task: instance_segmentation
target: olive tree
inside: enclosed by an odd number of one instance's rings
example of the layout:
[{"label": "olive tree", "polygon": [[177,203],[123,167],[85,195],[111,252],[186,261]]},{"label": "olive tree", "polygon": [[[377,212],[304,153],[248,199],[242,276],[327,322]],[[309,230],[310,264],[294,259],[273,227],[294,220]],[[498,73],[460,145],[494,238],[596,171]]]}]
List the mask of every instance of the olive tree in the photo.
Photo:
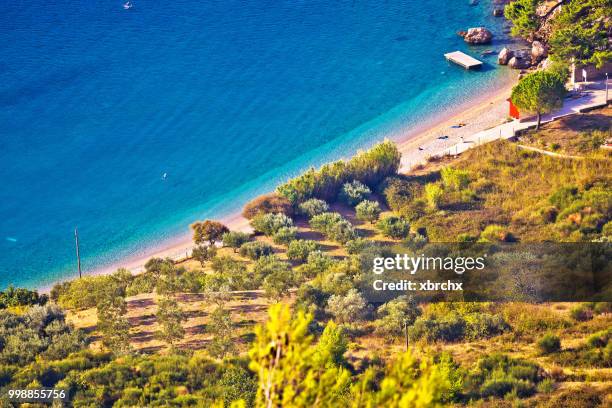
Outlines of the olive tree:
[{"label": "olive tree", "polygon": [[356,215],[358,219],[364,221],[368,221],[372,223],[378,219],[381,213],[381,209],[379,203],[375,201],[364,200],[355,207],[356,211]]}]

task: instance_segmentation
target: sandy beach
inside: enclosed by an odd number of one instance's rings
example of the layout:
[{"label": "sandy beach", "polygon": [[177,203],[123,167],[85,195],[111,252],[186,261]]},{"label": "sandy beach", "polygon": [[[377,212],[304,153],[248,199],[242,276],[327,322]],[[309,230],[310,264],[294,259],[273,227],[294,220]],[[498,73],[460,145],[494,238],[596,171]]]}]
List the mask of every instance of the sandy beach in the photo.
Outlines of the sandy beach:
[{"label": "sandy beach", "polygon": [[[495,126],[506,120],[508,109],[507,100],[514,82],[509,76],[501,79],[500,88],[471,99],[451,111],[438,116],[419,127],[412,127],[388,136],[392,139],[396,140],[402,156],[400,172],[406,173],[414,166],[425,161],[428,157],[439,153],[462,140],[470,140],[470,136],[478,132]],[[86,272],[88,276],[114,273],[119,268],[124,268],[135,274],[143,272],[145,263],[152,257],[169,258],[179,261],[189,257],[194,246],[190,232],[186,233],[158,247],[154,247],[144,252],[106,267]],[[219,219],[232,230],[250,231],[249,221],[238,213]],[[42,287],[41,292],[48,292],[51,287]],[[448,138],[440,139],[441,135]]]}]

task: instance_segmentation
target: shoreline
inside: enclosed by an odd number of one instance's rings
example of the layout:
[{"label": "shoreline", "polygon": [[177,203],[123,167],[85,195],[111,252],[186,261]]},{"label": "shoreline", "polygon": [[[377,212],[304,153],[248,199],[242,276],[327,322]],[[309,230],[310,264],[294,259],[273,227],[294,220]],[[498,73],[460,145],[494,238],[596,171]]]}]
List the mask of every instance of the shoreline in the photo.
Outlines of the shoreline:
[{"label": "shoreline", "polygon": [[[500,75],[501,85],[484,93],[438,115],[433,115],[421,124],[400,129],[384,137],[395,141],[402,156],[399,172],[405,173],[416,164],[426,161],[426,157],[442,152],[450,145],[455,144],[462,137],[468,138],[472,134],[501,123],[506,118],[507,109],[506,100],[515,81],[511,71]],[[142,253],[94,270],[85,274],[85,276],[96,276],[112,274],[119,268],[125,268],[133,274],[138,274],[144,272],[144,265],[150,258],[170,258],[176,261],[180,261],[188,258],[194,246],[190,231],[157,246],[149,248]],[[232,230],[243,231],[252,231],[248,221],[239,213],[233,213],[218,220]],[[48,293],[55,284],[66,280],[61,280],[37,289],[42,293]],[[441,134],[449,137],[442,144],[438,138]],[[460,122],[466,125],[459,128],[450,128]]]}]

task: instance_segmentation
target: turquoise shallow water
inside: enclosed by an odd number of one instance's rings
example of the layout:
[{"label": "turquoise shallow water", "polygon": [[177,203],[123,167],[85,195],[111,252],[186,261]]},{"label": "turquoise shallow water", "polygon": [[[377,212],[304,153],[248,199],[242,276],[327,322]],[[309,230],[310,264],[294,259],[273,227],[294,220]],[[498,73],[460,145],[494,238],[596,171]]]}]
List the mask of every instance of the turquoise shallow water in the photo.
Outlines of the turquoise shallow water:
[{"label": "turquoise shallow water", "polygon": [[136,0],[132,9],[124,11],[121,1],[83,2],[29,0],[0,3],[0,288],[11,283],[36,288],[75,274],[73,229],[78,224],[85,272],[114,263],[186,231],[189,223],[199,218],[225,215],[239,208],[246,200],[310,165],[344,157],[383,138],[385,134],[441,112],[494,85],[499,72],[493,63],[494,56],[484,58],[490,63],[481,72],[467,72],[446,62],[442,54],[459,48],[476,56],[485,48],[500,49],[500,44],[469,49],[455,33],[459,30],[484,23],[500,37],[502,20],[492,18],[488,0],[472,7],[467,0],[439,1],[214,1],[176,0],[169,2]]}]

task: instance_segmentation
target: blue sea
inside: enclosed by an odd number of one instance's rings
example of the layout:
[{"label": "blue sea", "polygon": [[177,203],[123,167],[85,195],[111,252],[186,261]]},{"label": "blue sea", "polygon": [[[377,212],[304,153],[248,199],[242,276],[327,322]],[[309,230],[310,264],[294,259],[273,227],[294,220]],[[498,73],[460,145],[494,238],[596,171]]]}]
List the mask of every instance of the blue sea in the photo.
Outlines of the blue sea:
[{"label": "blue sea", "polygon": [[[479,57],[484,49],[500,50],[503,20],[492,17],[490,0],[471,6],[469,0],[431,1],[414,0],[344,1],[133,0],[133,7],[126,11],[121,0],[89,1],[25,0],[0,3],[0,289],[10,284],[34,288],[76,275],[74,228],[78,225],[84,273],[107,266],[185,233],[193,220],[228,215],[257,194],[273,189],[277,183],[310,166],[353,154],[399,129],[411,127],[495,86],[501,71],[494,65],[495,55]],[[490,46],[468,47],[455,32],[475,25],[487,25],[498,39]],[[446,62],[443,53],[459,49],[488,62],[480,72],[469,72]]]}]

